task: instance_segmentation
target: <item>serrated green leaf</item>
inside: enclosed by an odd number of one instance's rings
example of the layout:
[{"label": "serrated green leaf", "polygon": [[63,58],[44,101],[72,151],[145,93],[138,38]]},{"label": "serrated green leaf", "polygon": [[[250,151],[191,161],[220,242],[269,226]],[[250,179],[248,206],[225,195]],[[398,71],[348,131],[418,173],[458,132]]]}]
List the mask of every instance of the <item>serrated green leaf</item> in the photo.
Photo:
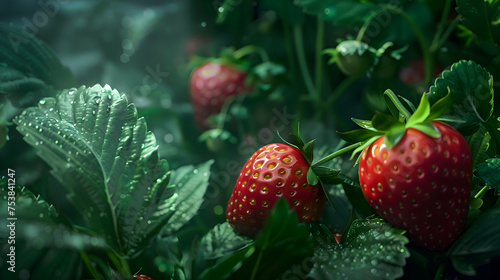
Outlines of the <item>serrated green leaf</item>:
[{"label": "serrated green leaf", "polygon": [[230,254],[250,244],[253,240],[249,238],[239,234],[226,222],[214,226],[202,239],[199,248],[198,254],[204,259],[214,260]]},{"label": "serrated green leaf", "polygon": [[470,147],[473,160],[473,168],[475,169],[479,163],[485,162],[489,157],[487,153],[488,148],[491,137],[484,127],[485,126],[481,126],[477,132],[473,134],[468,142]]},{"label": "serrated green leaf", "polygon": [[485,181],[489,188],[495,188],[495,194],[500,195],[500,158],[491,158],[486,160],[486,162],[478,164],[476,170],[480,178]]},{"label": "serrated green leaf", "polygon": [[[13,191],[15,195],[15,205],[10,205],[14,210],[15,216],[9,216],[8,207],[8,201],[6,196],[0,200],[0,205],[5,211],[0,212],[0,239],[7,242],[10,231],[9,225],[14,222],[15,228],[15,243],[9,242],[15,249],[16,258],[15,263],[16,268],[14,273],[8,270],[6,264],[0,273],[0,279],[21,279],[20,273],[24,270],[29,271],[31,277],[45,278],[49,275],[57,275],[61,279],[72,279],[79,278],[82,265],[79,254],[79,250],[107,250],[108,246],[103,238],[90,235],[75,228],[67,218],[58,215],[54,207],[39,197],[34,195],[30,190],[9,184],[7,178],[3,177],[0,180],[0,189],[3,194]],[[17,220],[7,220],[13,217]]]},{"label": "serrated green leaf", "polygon": [[497,237],[500,236],[500,207],[496,207],[488,210],[479,216],[475,222],[459,237],[448,251],[448,255],[451,259],[453,265],[456,270],[463,274],[473,276],[476,274],[475,267],[481,264],[487,263],[490,259],[500,257],[500,239]]},{"label": "serrated green leaf", "polygon": [[466,28],[474,33],[476,37],[477,37],[483,41],[496,44],[500,43],[500,27],[498,23],[500,19],[500,1],[496,0],[457,0],[457,12],[462,15],[462,23]]},{"label": "serrated green leaf", "polygon": [[450,116],[465,121],[463,124],[457,124],[457,127],[464,126],[468,126],[488,121],[493,112],[493,78],[488,71],[473,61],[460,60],[462,61],[453,64],[450,70],[445,70],[435,81],[434,85],[430,87],[427,97],[431,105],[434,104],[444,97],[450,92],[453,104],[444,117]]},{"label": "serrated green leaf", "polygon": [[43,42],[33,36],[29,36],[19,27],[0,24],[0,94],[4,94],[15,106],[20,107],[33,106],[41,97],[52,96],[56,93],[55,89],[61,89],[74,86],[74,79],[68,68],[62,65],[60,60],[50,48]]},{"label": "serrated green leaf", "polygon": [[300,224],[294,211],[289,209],[288,204],[284,198],[279,198],[267,219],[266,225],[253,244],[245,248],[225,257],[221,260],[213,267],[204,273],[202,279],[221,279],[229,277],[232,279],[247,279],[252,276],[255,279],[275,279],[281,275],[294,264],[299,262],[304,258],[312,255],[313,245],[309,232],[304,224]]},{"label": "serrated green leaf", "polygon": [[342,185],[347,196],[353,207],[353,209],[359,217],[366,218],[372,215],[376,214],[374,210],[367,201],[364,197],[361,187],[358,181],[355,181],[346,176],[341,173],[339,177],[342,178],[343,182]]},{"label": "serrated green leaf", "polygon": [[125,255],[132,255],[145,246],[175,212],[175,188],[168,186],[170,175],[166,161],[159,160],[156,141],[154,135],[147,131],[145,120],[137,117],[137,111],[134,105],[129,104],[125,96],[107,86],[96,85],[90,88],[83,87],[63,91],[55,98],[42,99],[37,107],[28,108],[14,120],[20,133],[24,136],[24,140],[34,147],[38,154],[52,169],[52,174],[67,190],[69,200],[87,223],[90,229],[105,237],[110,247]]},{"label": "serrated green leaf", "polygon": [[207,188],[210,175],[210,168],[213,163],[213,159],[197,166],[190,165],[181,167],[173,171],[172,169],[171,184],[178,188],[178,198],[176,202],[178,206],[175,212],[168,222],[168,223],[162,230],[162,235],[169,235],[174,233],[195,216],[204,201],[203,198]]},{"label": "serrated green leaf", "polygon": [[[337,246],[337,244],[332,242],[319,242],[323,245],[316,248],[313,260],[315,264],[307,276],[313,279],[395,279],[403,276],[403,268],[406,263],[406,259],[410,256],[408,249],[404,246],[410,241],[404,236],[404,231],[399,229],[392,228],[381,219],[375,218],[364,220],[354,220],[347,233],[347,236],[341,246]],[[331,233],[328,231],[323,231],[315,234],[316,239],[331,240]]]}]

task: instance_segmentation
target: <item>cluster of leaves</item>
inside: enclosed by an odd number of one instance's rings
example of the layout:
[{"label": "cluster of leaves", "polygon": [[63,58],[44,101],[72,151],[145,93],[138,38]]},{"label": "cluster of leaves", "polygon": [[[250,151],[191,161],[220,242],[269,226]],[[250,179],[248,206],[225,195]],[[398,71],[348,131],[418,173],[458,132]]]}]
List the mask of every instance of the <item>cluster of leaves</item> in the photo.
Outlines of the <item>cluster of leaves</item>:
[{"label": "cluster of leaves", "polygon": [[[253,68],[252,76],[260,82],[259,90],[271,96],[255,95],[253,101],[261,109],[263,100],[291,100],[305,119],[315,112],[317,119],[326,120],[317,133],[324,137],[339,118],[333,112],[341,93],[355,82],[367,89],[376,88],[376,96],[366,91],[370,105],[400,117],[393,108],[377,107],[385,101],[381,92],[389,87],[402,88],[395,80],[395,70],[420,51],[425,61],[426,82],[431,82],[431,66],[448,46],[453,51],[454,43],[446,42],[458,25],[467,47],[481,49],[480,55],[461,61],[461,52],[438,62],[454,65],[439,76],[425,94],[429,101],[427,113],[445,97],[453,105],[443,118],[461,121],[452,123],[468,138],[473,154],[475,175],[468,226],[462,235],[448,251],[434,254],[419,251],[410,244],[402,231],[373,216],[374,212],[364,199],[352,169],[338,175],[338,168],[314,166],[309,173],[310,180],[322,179],[332,204],[337,208],[326,212],[319,224],[301,225],[282,199],[271,213],[266,229],[254,240],[239,235],[225,222],[196,233],[204,236],[189,251],[180,240],[188,235],[182,232],[191,220],[200,214],[214,161],[172,169],[159,155],[166,145],[160,145],[140,115],[153,116],[147,109],[141,112],[125,96],[107,86],[71,88],[75,83],[69,71],[43,42],[9,26],[0,26],[0,96],[16,107],[38,106],[27,109],[13,120],[19,133],[51,170],[52,177],[62,186],[75,215],[50,204],[26,188],[16,187],[16,216],[18,220],[16,241],[17,267],[28,270],[32,278],[43,279],[47,274],[61,279],[88,278],[125,278],[138,271],[168,279],[273,279],[281,277],[290,279],[393,279],[412,273],[406,265],[418,263],[418,270],[430,275],[434,266],[448,264],[461,274],[475,275],[477,267],[499,258],[500,246],[496,237],[500,234],[499,169],[500,138],[498,112],[493,101],[493,76],[498,76],[498,64],[490,62],[500,53],[498,45],[498,25],[500,1],[456,0],[458,16],[454,20],[446,21],[452,1],[445,1],[438,30],[430,44],[425,41],[433,35],[421,32],[432,29],[431,1],[388,1],[256,0],[259,9],[274,11],[282,24],[286,45],[288,57],[284,57],[282,48],[273,54],[285,67],[265,59]],[[325,24],[346,33],[358,31],[357,37],[323,44],[323,38],[318,35],[313,48],[316,64],[315,80],[309,75],[303,42],[302,28],[309,27],[312,16],[317,18],[319,35]],[[238,10],[254,9],[252,2],[227,0],[219,2],[217,22],[221,25],[239,15]],[[326,53],[347,77],[326,97],[331,85],[322,80],[322,59]],[[244,104],[231,104],[230,112],[250,120],[248,127],[237,127],[236,131],[258,128]],[[402,96],[386,95],[410,112],[416,111],[409,100],[415,97],[405,87]],[[363,126],[383,130],[385,123],[379,118],[368,122],[357,122]],[[298,138],[298,145],[312,162],[312,142],[304,143]],[[9,234],[4,213],[0,213],[0,233],[2,240]],[[0,185],[2,192],[7,193],[7,178],[1,178]],[[343,232],[339,245],[334,239],[332,233]],[[167,160],[187,161],[189,157],[173,156]],[[338,81],[339,73],[332,71],[332,85]],[[7,270],[1,270],[1,279],[12,277]],[[368,34],[369,28],[380,29],[377,34]],[[321,144],[331,146],[331,136]],[[137,43],[146,35],[131,38]],[[1,207],[6,209],[6,201],[0,200]],[[384,64],[387,60],[394,65],[388,68]],[[429,117],[422,112],[416,119]],[[284,80],[268,81],[278,76]],[[352,60],[358,55],[363,61]]]}]

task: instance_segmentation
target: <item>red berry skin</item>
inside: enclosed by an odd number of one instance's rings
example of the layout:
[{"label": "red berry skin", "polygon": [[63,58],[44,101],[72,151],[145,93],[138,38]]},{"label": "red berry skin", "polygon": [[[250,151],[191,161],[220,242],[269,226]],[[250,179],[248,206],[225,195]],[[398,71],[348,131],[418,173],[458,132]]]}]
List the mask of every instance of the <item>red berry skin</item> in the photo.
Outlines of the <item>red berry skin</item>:
[{"label": "red berry skin", "polygon": [[255,236],[263,227],[268,213],[273,207],[279,197],[284,197],[297,215],[299,221],[308,223],[318,220],[324,208],[326,197],[320,184],[311,186],[307,181],[307,172],[310,166],[299,150],[287,144],[275,143],[264,146],[255,152],[248,160],[241,171],[227,206],[226,217],[229,224],[239,233],[250,236]]},{"label": "red berry skin", "polygon": [[211,115],[218,114],[229,97],[239,95],[247,91],[245,84],[245,79],[247,75],[244,71],[235,67],[214,62],[208,62],[196,68],[191,74],[189,81],[189,89],[191,102],[193,106],[195,120],[200,127],[208,130],[210,126],[207,120]]},{"label": "red berry skin", "polygon": [[435,251],[442,250],[450,246],[459,235],[465,224],[468,213],[468,207],[472,174],[472,166],[471,151],[464,137],[452,127],[439,121],[432,122],[441,133],[440,138],[432,138],[413,128],[408,128],[400,142],[389,150],[383,143],[384,137],[379,138],[369,146],[363,150],[359,166],[359,177],[363,193],[366,199],[385,220],[396,227],[406,229],[408,235],[414,243],[426,249]]},{"label": "red berry skin", "polygon": [[135,280],[154,280],[150,277],[142,274],[138,274],[134,275]]}]

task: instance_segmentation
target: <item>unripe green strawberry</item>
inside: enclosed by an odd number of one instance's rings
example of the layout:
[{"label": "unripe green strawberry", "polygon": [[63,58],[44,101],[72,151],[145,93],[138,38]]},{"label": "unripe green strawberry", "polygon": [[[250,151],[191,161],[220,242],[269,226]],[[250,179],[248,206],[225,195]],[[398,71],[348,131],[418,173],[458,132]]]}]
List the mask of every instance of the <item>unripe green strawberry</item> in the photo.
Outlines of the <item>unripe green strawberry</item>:
[{"label": "unripe green strawberry", "polygon": [[245,80],[247,73],[243,70],[234,66],[213,62],[208,62],[196,68],[192,73],[189,80],[189,91],[191,100],[194,110],[194,114],[195,120],[202,129],[209,129],[210,125],[208,119],[211,115],[218,114],[229,97],[240,95],[248,90],[245,84]]},{"label": "unripe green strawberry", "polygon": [[359,177],[363,193],[367,200],[381,216],[394,226],[406,229],[409,236],[415,243],[429,250],[441,250],[449,247],[461,232],[467,219],[472,173],[472,165],[471,152],[467,142],[461,134],[450,126],[438,121],[431,122],[439,131],[441,135],[437,138],[432,137],[414,128],[408,128],[399,142],[389,150],[384,144],[384,135],[363,150],[359,166]]},{"label": "unripe green strawberry", "polygon": [[310,167],[300,150],[286,144],[275,143],[264,146],[254,153],[248,160],[241,171],[227,206],[226,217],[230,225],[237,231],[242,234],[253,236],[261,230],[266,220],[268,213],[273,207],[279,197],[284,197],[290,206],[297,214],[299,221],[308,222],[316,221],[322,213],[325,203],[326,197],[320,184],[311,186],[307,181],[307,173]]}]

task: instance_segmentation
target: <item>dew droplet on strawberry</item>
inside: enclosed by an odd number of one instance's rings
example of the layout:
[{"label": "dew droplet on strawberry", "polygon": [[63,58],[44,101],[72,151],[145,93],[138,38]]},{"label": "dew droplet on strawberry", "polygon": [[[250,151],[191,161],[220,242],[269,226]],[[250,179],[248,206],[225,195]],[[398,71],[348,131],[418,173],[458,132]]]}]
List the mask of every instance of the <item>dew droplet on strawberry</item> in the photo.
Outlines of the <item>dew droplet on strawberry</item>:
[{"label": "dew droplet on strawberry", "polygon": [[248,160],[241,171],[227,206],[226,217],[231,226],[240,233],[252,236],[256,234],[262,229],[268,213],[273,207],[279,197],[285,197],[290,207],[297,214],[299,221],[308,222],[316,221],[320,217],[324,207],[326,197],[321,186],[307,184],[307,173],[309,165],[298,149],[285,144],[276,143],[264,146],[254,153]]},{"label": "dew droplet on strawberry", "polygon": [[406,229],[409,236],[416,244],[431,250],[441,250],[450,246],[460,233],[466,222],[468,211],[468,203],[472,174],[472,162],[470,149],[466,141],[458,131],[444,123],[433,121],[432,123],[441,133],[440,138],[433,138],[413,128],[409,128],[399,143],[390,149],[385,146],[383,136],[363,150],[359,166],[359,175],[363,193],[367,200],[383,218],[395,226]]}]

